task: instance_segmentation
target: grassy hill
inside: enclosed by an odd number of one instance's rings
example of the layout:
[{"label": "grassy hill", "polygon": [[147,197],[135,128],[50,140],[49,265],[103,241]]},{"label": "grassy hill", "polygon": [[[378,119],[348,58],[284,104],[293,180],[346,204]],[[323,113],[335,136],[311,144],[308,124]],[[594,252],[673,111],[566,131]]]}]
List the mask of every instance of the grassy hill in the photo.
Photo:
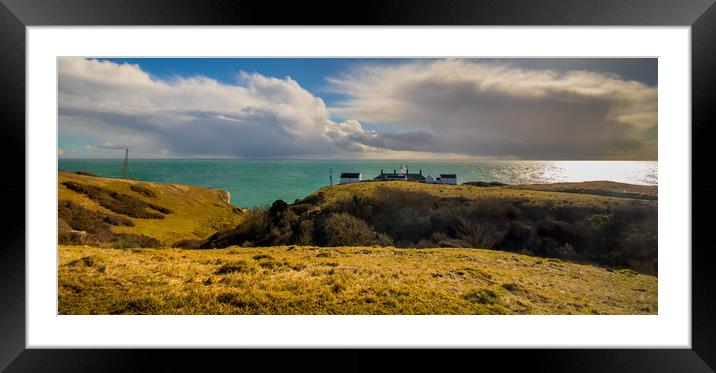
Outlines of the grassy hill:
[{"label": "grassy hill", "polygon": [[519,185],[513,185],[503,186],[507,189],[546,191],[583,194],[601,195],[613,197],[637,199],[652,200],[657,200],[658,196],[658,190],[657,186],[627,184],[623,183],[608,181],[593,181],[589,182],[570,182],[543,184]]},{"label": "grassy hill", "polygon": [[389,247],[343,247],[327,248],[290,246],[251,248],[235,247],[219,250],[152,249],[106,249],[90,247],[59,246],[59,314],[657,314],[657,278],[627,270],[613,270],[550,259],[491,250],[442,248],[408,249]]},{"label": "grassy hill", "polygon": [[243,212],[230,205],[224,192],[205,188],[105,178],[59,172],[59,208],[58,289],[60,314],[655,314],[657,310],[657,211],[656,188],[594,183],[514,186],[435,185],[411,182],[370,182],[327,187],[291,204],[278,200],[269,208],[257,208]]},{"label": "grassy hill", "polygon": [[233,245],[250,246],[271,246],[292,244],[326,246],[352,246],[375,245],[424,248],[429,247],[488,248],[632,269],[649,274],[657,274],[657,222],[658,202],[655,195],[644,187],[602,182],[549,185],[508,186],[440,185],[401,181],[383,181],[348,184],[325,187],[303,199],[290,204],[278,200],[268,209],[256,209],[237,227],[217,233],[201,243],[200,248],[219,248]]},{"label": "grassy hill", "polygon": [[219,230],[234,226],[242,221],[242,214],[238,209],[230,205],[224,191],[185,185],[142,182],[133,180],[106,178],[69,173],[60,171],[58,175],[58,185],[60,242],[71,243],[85,239],[89,244],[132,247],[139,243],[148,243],[152,246],[169,246],[183,240],[192,240],[203,239]]},{"label": "grassy hill", "polygon": [[[378,190],[387,188],[410,192],[425,193],[440,197],[458,197],[476,200],[481,199],[512,199],[527,200],[532,204],[543,206],[568,204],[579,207],[612,207],[630,203],[634,200],[646,200],[655,201],[657,196],[657,190],[655,186],[646,186],[604,181],[564,183],[538,184],[494,186],[483,187],[466,184],[454,185],[396,181],[379,181],[337,185],[321,188],[305,200],[320,200],[322,207],[353,196],[368,197],[375,195]],[[645,202],[644,204],[655,206],[656,202]]]}]

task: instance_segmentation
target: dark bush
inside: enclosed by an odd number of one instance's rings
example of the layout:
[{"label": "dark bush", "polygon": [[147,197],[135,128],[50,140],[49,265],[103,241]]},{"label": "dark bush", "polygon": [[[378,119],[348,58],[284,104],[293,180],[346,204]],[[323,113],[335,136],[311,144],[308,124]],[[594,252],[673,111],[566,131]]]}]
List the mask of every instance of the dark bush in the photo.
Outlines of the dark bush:
[{"label": "dark bush", "polygon": [[58,201],[58,213],[61,221],[60,228],[69,226],[74,230],[78,230],[96,234],[109,231],[107,224],[119,226],[132,226],[135,224],[130,220],[123,217],[107,215],[87,209],[80,205],[70,201],[64,200]]},{"label": "dark bush", "polygon": [[231,244],[258,245],[277,245],[290,244],[334,246],[355,245],[394,245],[404,247],[469,247],[498,249],[634,269],[647,273],[656,273],[657,257],[657,205],[636,202],[622,205],[610,210],[602,206],[583,207],[511,198],[493,198],[470,199],[459,197],[441,197],[425,193],[382,187],[369,197],[355,195],[331,204],[320,210],[310,208],[323,197],[318,193],[289,206],[283,201],[277,201],[267,210],[253,210],[242,224],[232,230],[219,233],[206,242],[206,247],[224,247]]},{"label": "dark bush", "polygon": [[310,245],[314,243],[314,224],[312,220],[301,220],[297,227],[297,232],[295,242],[300,245]]},{"label": "dark bush", "polygon": [[[172,211],[163,207],[148,203],[125,194],[106,190],[96,186],[88,185],[72,182],[63,182],[62,184],[72,191],[84,194],[104,207],[116,213],[136,218],[161,219],[165,216],[161,214],[170,214]],[[148,211],[149,208],[160,213]]]},{"label": "dark bush", "polygon": [[284,201],[280,199],[275,201],[274,201],[268,211],[269,215],[269,217],[274,218],[279,217],[288,210],[288,204]]},{"label": "dark bush", "polygon": [[385,242],[385,237],[380,237],[366,222],[347,213],[334,213],[327,217],[322,225],[323,243],[326,246],[347,246],[376,245],[380,244],[387,245],[392,244],[389,242]]},{"label": "dark bush", "polygon": [[203,241],[199,247],[203,249],[227,247],[233,245],[249,246],[258,245],[265,242],[268,233],[271,227],[271,219],[269,216],[268,209],[264,207],[260,207],[250,209],[246,211],[244,220],[236,227],[228,230],[218,232]]},{"label": "dark bush", "polygon": [[295,204],[290,206],[291,210],[295,213],[299,215],[304,213],[308,211],[312,206],[311,204],[305,203],[298,203],[300,204]]},{"label": "dark bush", "polygon": [[124,217],[108,215],[90,210],[73,202],[61,199],[58,203],[58,240],[59,244],[76,245],[89,245],[120,248],[133,247],[159,247],[160,243],[156,239],[141,235],[125,233],[115,233],[111,231],[110,225],[121,226],[133,226],[134,224],[131,220]]},{"label": "dark bush", "polygon": [[130,186],[130,189],[138,193],[151,198],[155,198],[157,196],[156,195],[153,191],[146,187],[141,185],[135,184],[134,184]]},{"label": "dark bush", "polygon": [[116,216],[106,215],[103,221],[111,225],[118,226],[135,226],[134,222],[127,218],[119,216]]}]

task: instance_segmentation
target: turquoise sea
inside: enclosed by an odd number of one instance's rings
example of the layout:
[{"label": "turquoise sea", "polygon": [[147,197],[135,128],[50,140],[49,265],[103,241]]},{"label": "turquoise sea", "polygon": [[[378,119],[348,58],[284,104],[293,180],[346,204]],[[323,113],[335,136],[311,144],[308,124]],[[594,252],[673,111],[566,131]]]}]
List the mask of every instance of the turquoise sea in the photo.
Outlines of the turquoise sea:
[{"label": "turquoise sea", "polygon": [[[605,180],[648,185],[658,185],[658,167],[656,161],[487,161],[373,160],[348,161],[330,160],[149,160],[129,159],[128,177],[139,180],[167,183],[181,183],[230,191],[232,204],[241,207],[251,207],[270,204],[277,199],[283,199],[288,202],[304,197],[319,188],[329,184],[332,169],[333,183],[337,183],[341,172],[361,172],[364,180],[379,175],[381,168],[390,173],[404,164],[412,174],[422,169],[424,175],[436,176],[442,173],[456,173],[459,183],[470,181],[497,181],[510,184]],[[122,160],[59,159],[59,169],[66,171],[83,171],[106,177],[122,177]]]}]

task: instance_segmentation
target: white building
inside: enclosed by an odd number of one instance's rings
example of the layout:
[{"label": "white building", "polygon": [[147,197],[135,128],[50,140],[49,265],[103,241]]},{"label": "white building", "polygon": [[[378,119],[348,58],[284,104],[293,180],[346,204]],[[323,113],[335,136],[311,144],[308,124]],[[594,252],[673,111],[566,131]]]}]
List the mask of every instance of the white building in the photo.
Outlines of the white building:
[{"label": "white building", "polygon": [[456,185],[457,183],[457,179],[456,174],[440,174],[440,178],[437,178],[436,182],[440,184],[449,184]]},{"label": "white building", "polygon": [[456,185],[457,183],[457,179],[456,174],[440,174],[440,176],[438,177],[434,177],[431,175],[427,175],[425,178],[425,182],[431,184],[449,184]]},{"label": "white building", "polygon": [[362,181],[362,174],[360,173],[341,173],[340,178],[340,184],[346,184],[358,182]]}]

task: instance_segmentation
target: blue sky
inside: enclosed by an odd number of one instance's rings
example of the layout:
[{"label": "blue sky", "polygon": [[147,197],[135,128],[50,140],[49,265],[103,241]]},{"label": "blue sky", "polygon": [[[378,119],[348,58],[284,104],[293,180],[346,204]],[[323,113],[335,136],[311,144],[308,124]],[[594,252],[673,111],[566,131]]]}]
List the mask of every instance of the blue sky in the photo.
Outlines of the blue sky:
[{"label": "blue sky", "polygon": [[[60,157],[103,157],[102,147],[135,145],[145,157],[330,158],[351,158],[412,156],[456,158],[565,159],[650,159],[656,156],[656,121],[657,59],[485,59],[319,58],[101,58],[97,59],[67,59],[60,64]],[[239,140],[236,145],[221,141],[219,147],[195,143],[212,139],[212,132]],[[561,140],[544,133],[560,134]]]}]

